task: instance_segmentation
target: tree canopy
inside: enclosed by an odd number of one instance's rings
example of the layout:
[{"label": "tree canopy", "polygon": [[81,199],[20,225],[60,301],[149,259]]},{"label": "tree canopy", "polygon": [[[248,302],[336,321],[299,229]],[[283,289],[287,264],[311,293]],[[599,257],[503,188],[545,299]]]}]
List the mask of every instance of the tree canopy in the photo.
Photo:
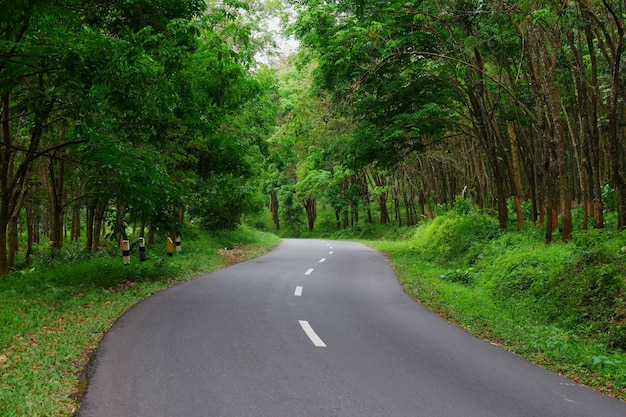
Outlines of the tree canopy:
[{"label": "tree canopy", "polygon": [[514,208],[518,228],[523,227],[525,209],[531,221],[545,226],[545,241],[552,241],[553,232],[559,231],[563,240],[571,239],[573,227],[572,212],[581,211],[581,227],[603,228],[607,196],[614,195],[617,229],[626,227],[626,190],[624,180],[624,154],[625,81],[624,70],[625,12],[623,2],[582,0],[568,2],[446,1],[431,2],[327,1],[291,1],[298,14],[292,30],[316,62],[312,88],[327,93],[331,99],[330,112],[350,118],[351,132],[344,137],[338,164],[365,173],[371,186],[382,198],[389,189],[401,210],[396,209],[396,220],[403,211],[409,224],[417,217],[412,202],[418,201],[422,215],[429,204],[453,204],[458,194],[471,199],[483,209],[495,209],[502,228],[507,228],[510,206]]},{"label": "tree canopy", "polygon": [[[246,1],[208,2],[195,0],[139,0],[116,2],[62,0],[58,2],[30,1],[19,3],[2,1],[0,57],[0,159],[0,273],[12,267],[18,242],[15,227],[25,214],[31,240],[38,240],[42,219],[54,249],[62,246],[66,213],[72,211],[72,239],[77,239],[82,228],[86,229],[87,246],[96,251],[104,219],[109,207],[115,208],[117,232],[122,233],[121,220],[130,219],[167,234],[176,232],[182,210],[191,209],[205,227],[232,227],[244,212],[257,209],[259,194],[251,191],[263,165],[263,135],[268,135],[268,121],[273,120],[272,107],[263,102],[271,85],[263,71],[253,72],[254,55],[263,44],[254,40],[255,15]],[[220,191],[220,198],[210,200],[223,206],[197,205],[212,189]],[[86,210],[87,225],[81,227],[81,206]],[[215,219],[233,218],[217,223]]]},{"label": "tree canopy", "polygon": [[[113,234],[123,235],[128,220],[151,233],[178,234],[185,214],[203,229],[234,228],[244,216],[269,206],[276,227],[301,225],[314,229],[319,205],[333,210],[338,228],[373,220],[372,206],[382,223],[412,224],[435,213],[437,206],[453,206],[459,196],[498,216],[500,228],[506,228],[513,212],[518,229],[528,221],[544,226],[546,243],[556,234],[569,241],[575,228],[626,227],[625,130],[626,104],[624,3],[616,0],[578,0],[563,2],[448,0],[435,2],[294,0],[283,6],[282,2],[173,0],[134,0],[121,2],[64,0],[53,2],[33,0],[20,3],[0,1],[4,12],[0,18],[0,273],[13,267],[19,244],[18,229],[28,231],[27,256],[43,232],[50,240],[53,254],[62,247],[68,224],[70,239],[79,240],[83,231],[87,248],[96,251],[107,220]],[[256,60],[273,43],[267,17],[291,8],[282,21],[301,44],[297,55],[275,61],[271,69]]]}]

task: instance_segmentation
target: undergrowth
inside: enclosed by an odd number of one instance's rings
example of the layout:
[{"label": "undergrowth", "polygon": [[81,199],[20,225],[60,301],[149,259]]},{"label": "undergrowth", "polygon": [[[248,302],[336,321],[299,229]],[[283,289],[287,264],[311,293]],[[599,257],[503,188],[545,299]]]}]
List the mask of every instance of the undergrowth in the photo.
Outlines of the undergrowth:
[{"label": "undergrowth", "polygon": [[502,232],[496,219],[479,213],[471,208],[461,207],[420,225],[405,239],[379,240],[370,244],[388,255],[407,292],[447,319],[458,324],[478,336],[492,341],[554,371],[560,372],[572,379],[626,401],[626,252],[626,234],[607,230],[577,231],[571,243],[554,242],[546,245],[541,238],[541,230],[531,226],[523,231],[511,230]]},{"label": "undergrowth", "polygon": [[140,262],[136,245],[131,253],[131,265],[124,265],[119,252],[113,248],[94,255],[85,252],[77,245],[69,245],[51,262],[46,255],[49,248],[41,249],[41,256],[35,255],[31,267],[0,277],[0,417],[70,416],[76,412],[80,398],[79,375],[84,368],[103,334],[124,311],[146,297],[176,283],[222,267],[233,261],[224,255],[225,250],[237,246],[242,254],[238,259],[244,260],[273,248],[279,241],[275,236],[257,232],[243,226],[234,231],[215,233],[210,236],[198,231],[187,233],[180,252],[167,257],[165,244],[148,247],[146,262]]}]

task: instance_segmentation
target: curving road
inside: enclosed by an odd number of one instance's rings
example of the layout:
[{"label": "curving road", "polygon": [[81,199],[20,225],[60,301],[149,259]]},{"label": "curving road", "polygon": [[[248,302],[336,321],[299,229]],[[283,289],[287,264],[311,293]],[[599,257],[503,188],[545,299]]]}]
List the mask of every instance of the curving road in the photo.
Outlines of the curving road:
[{"label": "curving road", "polygon": [[152,296],[123,315],[102,340],[78,417],[350,417],[626,417],[626,404],[597,393],[540,368],[461,331],[414,302],[402,290],[383,255],[358,243],[310,240],[285,240],[278,249],[260,258],[206,275]]}]

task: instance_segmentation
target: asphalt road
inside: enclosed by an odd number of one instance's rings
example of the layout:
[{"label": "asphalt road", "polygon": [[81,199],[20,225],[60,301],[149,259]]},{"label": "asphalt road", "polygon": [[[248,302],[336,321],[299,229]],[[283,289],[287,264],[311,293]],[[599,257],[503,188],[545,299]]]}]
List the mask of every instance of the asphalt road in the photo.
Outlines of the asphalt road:
[{"label": "asphalt road", "polygon": [[383,255],[358,243],[311,240],[285,240],[278,249],[260,258],[206,275],[152,296],[123,315],[104,338],[97,353],[79,417],[353,417],[626,417],[626,404],[606,397],[540,368],[456,328],[413,301],[402,290]]}]

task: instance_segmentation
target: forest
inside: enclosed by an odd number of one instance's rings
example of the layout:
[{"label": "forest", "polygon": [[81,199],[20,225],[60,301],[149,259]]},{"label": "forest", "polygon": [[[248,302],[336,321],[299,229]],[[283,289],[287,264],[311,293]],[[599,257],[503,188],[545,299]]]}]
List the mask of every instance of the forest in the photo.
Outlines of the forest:
[{"label": "forest", "polygon": [[191,213],[205,229],[232,228],[246,211],[263,204],[258,182],[267,146],[264,140],[273,127],[275,106],[268,92],[274,81],[269,70],[255,67],[255,55],[267,42],[257,24],[265,11],[242,2],[191,0],[84,1],[80,0],[7,2],[0,2],[3,11],[0,21],[0,125],[0,273],[28,265],[35,247],[47,247],[51,258],[57,257],[67,242],[78,242],[92,253],[126,235],[126,225],[130,225],[151,244],[156,236],[177,235],[186,213]]},{"label": "forest", "polygon": [[[299,200],[305,200],[310,227],[316,201],[322,197],[334,207],[339,225],[355,224],[360,208],[378,205],[381,223],[415,224],[422,218],[431,216],[436,205],[452,206],[459,195],[498,217],[502,230],[510,220],[521,230],[527,222],[544,227],[546,243],[552,241],[556,232],[563,241],[570,241],[574,230],[609,227],[623,230],[625,223],[625,171],[624,134],[626,64],[624,60],[625,5],[619,1],[462,1],[423,2],[295,1],[298,18],[292,29],[316,65],[310,71],[314,91],[321,93],[298,102],[299,108],[281,107],[289,119],[278,134],[279,142],[299,141],[304,159],[292,177]],[[616,212],[615,222],[607,224],[606,211]]]},{"label": "forest", "polygon": [[[155,292],[192,277],[271,250],[281,237],[370,238],[369,244],[386,253],[406,291],[439,315],[473,333],[577,381],[624,400],[626,396],[626,44],[626,4],[621,0],[437,0],[433,1],[299,0],[0,0],[0,219],[0,410],[12,415],[73,415],[80,403],[80,376],[103,333],[125,309]],[[181,256],[165,257],[165,241],[182,236],[184,249]],[[139,238],[146,238],[149,262],[134,262]],[[133,265],[122,265],[120,241],[132,245]]]},{"label": "forest", "polygon": [[[67,241],[82,242],[87,250],[96,253],[106,239],[124,239],[128,227],[148,240],[179,234],[182,224],[191,221],[207,230],[232,229],[246,216],[269,207],[276,230],[314,229],[319,207],[333,211],[337,229],[365,222],[409,226],[436,215],[437,207],[451,208],[459,197],[498,217],[501,229],[531,224],[543,227],[545,242],[571,240],[573,230],[626,228],[626,119],[625,5],[618,0],[526,1],[521,2],[466,0],[425,2],[317,1],[266,2],[182,0],[85,1],[67,0],[53,3],[34,0],[21,3],[2,1],[0,61],[0,159],[0,273],[28,264],[34,245],[47,245],[53,259]],[[268,16],[282,16],[283,27],[301,43],[297,55],[274,57],[270,65],[258,63],[257,56],[273,44]]]}]

